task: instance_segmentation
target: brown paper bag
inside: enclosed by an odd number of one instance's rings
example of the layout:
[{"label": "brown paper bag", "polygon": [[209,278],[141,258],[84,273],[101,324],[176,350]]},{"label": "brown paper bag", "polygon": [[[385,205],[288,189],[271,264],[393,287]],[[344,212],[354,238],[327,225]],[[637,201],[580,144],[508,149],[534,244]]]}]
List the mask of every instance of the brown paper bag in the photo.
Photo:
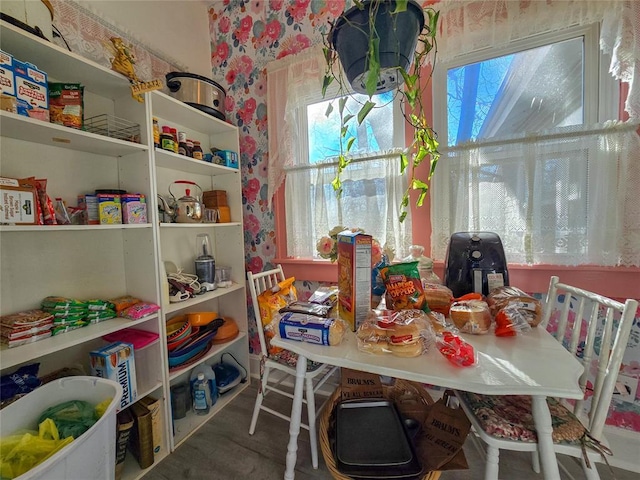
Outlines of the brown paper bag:
[{"label": "brown paper bag", "polygon": [[449,407],[446,403],[447,395],[429,407],[429,411],[425,420],[422,425],[422,432],[416,443],[416,448],[421,459],[424,459],[423,464],[426,470],[443,470],[464,469],[468,467],[462,448],[471,426],[463,410]]},{"label": "brown paper bag", "polygon": [[384,393],[379,375],[345,368],[341,368],[341,399],[345,400],[375,398],[384,398]]}]

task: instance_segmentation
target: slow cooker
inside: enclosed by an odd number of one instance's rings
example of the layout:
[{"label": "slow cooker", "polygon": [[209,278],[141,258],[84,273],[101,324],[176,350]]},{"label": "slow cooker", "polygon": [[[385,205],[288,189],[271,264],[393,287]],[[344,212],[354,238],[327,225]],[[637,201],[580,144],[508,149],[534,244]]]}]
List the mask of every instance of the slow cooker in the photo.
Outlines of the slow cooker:
[{"label": "slow cooker", "polygon": [[226,93],[223,87],[216,82],[203,76],[195,74],[183,72],[171,72],[166,75],[166,85],[170,96],[219,119],[226,120],[226,115],[224,114]]}]

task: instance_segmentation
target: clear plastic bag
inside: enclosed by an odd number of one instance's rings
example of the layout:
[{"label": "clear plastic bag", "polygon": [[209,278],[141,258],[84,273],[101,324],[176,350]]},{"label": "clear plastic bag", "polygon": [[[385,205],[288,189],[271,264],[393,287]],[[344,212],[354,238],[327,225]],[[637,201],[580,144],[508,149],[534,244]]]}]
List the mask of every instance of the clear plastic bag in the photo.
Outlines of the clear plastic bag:
[{"label": "clear plastic bag", "polygon": [[372,310],[367,318],[358,328],[356,333],[359,350],[369,353],[378,354],[390,353],[402,357],[415,357],[427,352],[436,339],[427,314],[420,310],[410,309],[401,311],[379,310]]}]

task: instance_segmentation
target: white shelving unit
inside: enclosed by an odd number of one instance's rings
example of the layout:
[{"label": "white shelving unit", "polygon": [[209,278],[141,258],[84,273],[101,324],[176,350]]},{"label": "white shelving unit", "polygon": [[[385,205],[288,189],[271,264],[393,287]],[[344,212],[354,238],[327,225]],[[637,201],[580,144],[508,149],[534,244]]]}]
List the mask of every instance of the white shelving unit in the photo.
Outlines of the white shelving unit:
[{"label": "white shelving unit", "polygon": [[[85,86],[85,117],[106,113],[140,124],[141,143],[134,143],[43,122],[4,111],[0,112],[0,176],[20,178],[33,176],[47,179],[47,192],[52,197],[61,197],[70,205],[77,205],[77,195],[90,193],[99,188],[121,189],[146,195],[149,222],[141,225],[0,226],[0,315],[38,308],[43,297],[55,295],[84,299],[116,297],[127,294],[161,305],[159,313],[136,321],[117,318],[15,348],[0,347],[0,371],[4,375],[23,365],[38,362],[41,376],[66,366],[80,365],[89,373],[89,351],[108,343],[101,337],[131,327],[157,333],[159,340],[135,352],[138,398],[148,395],[162,399],[163,444],[153,463],[158,463],[249,385],[249,365],[240,171],[153,148],[152,117],[158,117],[161,125],[171,125],[201,143],[205,151],[212,147],[239,151],[238,129],[157,91],[144,95],[145,103],[138,103],[131,96],[128,80],[113,71],[29,34],[5,22],[0,22],[0,48],[20,60],[32,63],[48,74],[50,81],[80,82]],[[197,363],[180,369],[169,369],[165,338],[167,320],[194,311],[216,311],[221,316],[235,320],[241,332],[229,342],[214,345]],[[214,364],[232,357],[238,361],[247,374],[247,381],[222,396],[206,416],[189,415],[173,422],[171,407],[171,386],[188,380],[191,370],[199,363]],[[166,280],[161,276],[163,261],[171,261],[186,273],[194,273],[195,241],[197,233],[209,233],[216,263],[231,266],[233,284],[176,304],[165,303],[161,293]],[[160,224],[157,213],[157,194],[169,199],[168,186],[181,179],[194,181],[204,190],[226,190],[233,222],[224,224]],[[122,478],[128,480],[140,478],[145,472],[129,453]]]}]

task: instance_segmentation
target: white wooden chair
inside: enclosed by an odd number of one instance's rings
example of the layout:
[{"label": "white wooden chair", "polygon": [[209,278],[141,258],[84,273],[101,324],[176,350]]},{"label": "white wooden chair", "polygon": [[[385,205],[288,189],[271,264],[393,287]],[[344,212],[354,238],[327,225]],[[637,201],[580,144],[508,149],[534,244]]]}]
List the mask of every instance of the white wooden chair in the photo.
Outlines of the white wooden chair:
[{"label": "white wooden chair", "polygon": [[[600,479],[595,463],[607,462],[602,451],[608,451],[608,443],[603,434],[603,429],[616,384],[617,376],[638,306],[638,301],[629,299],[622,303],[592,292],[560,283],[558,277],[552,276],[550,283],[542,320],[537,328],[546,328],[553,312],[559,312],[556,339],[580,360],[585,368],[579,382],[587,400],[576,401],[573,406],[548,398],[554,429],[554,448],[556,453],[568,455],[579,459],[587,480]],[[529,398],[480,395],[456,392],[461,406],[471,421],[474,431],[487,446],[486,451],[485,480],[498,480],[500,449],[532,452],[534,471],[540,473],[540,468],[535,431],[503,436],[504,432],[514,433],[521,428],[517,421],[507,420],[496,412],[506,412],[509,401],[514,409],[521,408],[525,411]],[[582,436],[580,431],[585,426],[591,438]],[[577,432],[577,438],[569,440],[570,431]],[[604,448],[592,448],[589,444],[601,444]],[[572,305],[576,315],[570,315]],[[526,418],[528,412],[524,412],[520,418]],[[596,377],[591,384],[591,374]],[[558,421],[558,416],[566,421]]]},{"label": "white wooden chair", "polygon": [[[261,384],[257,394],[250,426],[249,434],[254,434],[260,410],[264,411],[290,422],[290,412],[282,413],[263,404],[264,398],[271,392],[293,399],[292,387],[288,391],[282,382],[289,382],[295,386],[296,365],[283,361],[286,355],[277,357],[269,354],[268,346],[265,337],[258,301],[258,296],[263,292],[272,288],[285,279],[281,264],[277,268],[256,274],[247,271],[247,277],[256,319],[257,328],[262,352],[261,357]],[[316,426],[316,415],[324,405],[324,401],[318,409],[315,403],[315,394],[336,370],[338,367],[312,362],[308,362],[305,380],[305,389],[303,402],[306,406],[308,414],[308,423],[299,425],[309,431],[312,462],[313,469],[318,469],[318,460]],[[274,369],[285,374],[283,375],[272,375]],[[295,359],[295,354],[291,354]]]}]

